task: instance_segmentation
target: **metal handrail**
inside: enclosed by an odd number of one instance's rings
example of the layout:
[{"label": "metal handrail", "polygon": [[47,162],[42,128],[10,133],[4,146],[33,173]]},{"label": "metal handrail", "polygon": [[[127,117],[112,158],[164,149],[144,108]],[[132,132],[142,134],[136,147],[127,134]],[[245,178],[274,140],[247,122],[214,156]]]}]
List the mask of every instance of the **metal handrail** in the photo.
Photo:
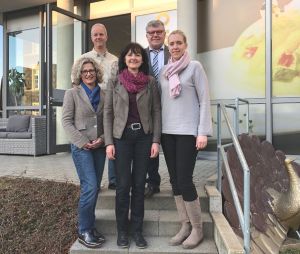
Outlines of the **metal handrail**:
[{"label": "metal handrail", "polygon": [[[235,105],[223,105],[222,103],[218,103],[217,120],[217,140],[218,162],[218,189],[221,193],[221,155],[223,160],[226,174],[228,179],[229,185],[233,198],[234,203],[238,216],[240,224],[242,228],[244,239],[244,250],[246,254],[250,254],[250,171],[247,163],[241,148],[237,137],[239,134],[239,106],[241,101],[248,104],[247,123],[247,131],[249,134],[249,101],[238,98],[237,97]],[[236,150],[239,159],[243,169],[244,177],[244,213],[241,207],[234,182],[232,176],[226,154],[225,148],[231,145],[233,144]],[[229,144],[221,145],[221,114],[222,112],[232,139],[233,143]],[[235,113],[235,131],[231,126],[226,110],[226,108],[234,109]]]}]

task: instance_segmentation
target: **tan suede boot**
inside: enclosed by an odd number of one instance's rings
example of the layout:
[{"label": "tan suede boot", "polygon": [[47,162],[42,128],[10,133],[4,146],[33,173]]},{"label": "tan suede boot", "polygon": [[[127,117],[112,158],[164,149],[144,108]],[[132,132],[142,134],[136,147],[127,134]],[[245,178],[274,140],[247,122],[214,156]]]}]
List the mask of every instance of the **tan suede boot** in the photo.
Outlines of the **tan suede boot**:
[{"label": "tan suede boot", "polygon": [[182,243],[183,248],[186,249],[190,249],[194,248],[198,245],[200,244],[203,239],[202,219],[201,218],[201,209],[199,199],[198,197],[196,200],[190,202],[184,201],[187,213],[192,226],[192,231],[188,238]]},{"label": "tan suede boot", "polygon": [[183,199],[181,195],[177,195],[179,196],[174,196],[179,218],[182,224],[180,231],[173,237],[169,240],[169,244],[173,246],[179,245],[189,236],[191,231],[191,227],[187,213]]}]

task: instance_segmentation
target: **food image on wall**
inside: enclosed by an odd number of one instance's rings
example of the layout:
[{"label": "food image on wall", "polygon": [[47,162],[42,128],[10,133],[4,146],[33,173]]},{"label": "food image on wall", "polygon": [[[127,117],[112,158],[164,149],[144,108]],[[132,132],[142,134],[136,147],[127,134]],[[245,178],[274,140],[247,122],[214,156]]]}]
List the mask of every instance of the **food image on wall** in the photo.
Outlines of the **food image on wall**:
[{"label": "food image on wall", "polygon": [[[293,1],[281,9],[277,5],[273,4],[272,13],[272,64],[273,96],[300,96],[300,8],[292,4],[297,1]],[[261,19],[251,25],[240,35],[233,48],[232,54],[231,75],[235,75],[236,81],[239,81],[239,85],[250,91],[254,91],[260,95],[264,95],[265,85],[265,22],[264,11],[261,11]]]}]

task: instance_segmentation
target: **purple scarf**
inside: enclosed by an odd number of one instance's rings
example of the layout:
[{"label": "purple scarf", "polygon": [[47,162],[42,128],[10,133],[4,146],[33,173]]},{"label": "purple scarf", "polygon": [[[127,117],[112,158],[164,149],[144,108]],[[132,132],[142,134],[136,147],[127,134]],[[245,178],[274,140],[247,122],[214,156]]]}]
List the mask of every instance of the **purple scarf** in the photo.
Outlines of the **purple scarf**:
[{"label": "purple scarf", "polygon": [[135,77],[130,71],[129,73],[128,69],[124,69],[118,76],[120,81],[125,88],[129,93],[137,93],[144,89],[148,83],[149,81],[149,76],[146,75],[142,72],[138,72],[138,73]]},{"label": "purple scarf", "polygon": [[187,52],[187,50],[179,60],[175,61],[171,58],[169,60],[164,73],[165,77],[169,80],[169,90],[170,96],[171,98],[175,98],[180,95],[181,90],[181,86],[179,76],[180,72],[185,69],[190,62],[191,60]]}]

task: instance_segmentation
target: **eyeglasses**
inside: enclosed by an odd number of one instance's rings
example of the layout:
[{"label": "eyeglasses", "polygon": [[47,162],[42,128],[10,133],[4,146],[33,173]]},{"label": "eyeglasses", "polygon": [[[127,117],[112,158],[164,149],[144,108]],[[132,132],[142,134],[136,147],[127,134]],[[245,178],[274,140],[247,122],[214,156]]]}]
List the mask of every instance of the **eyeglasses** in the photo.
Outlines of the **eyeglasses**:
[{"label": "eyeglasses", "polygon": [[90,75],[95,75],[96,72],[95,69],[91,69],[89,70],[85,70],[81,71],[81,75],[82,74],[85,76],[87,76],[88,73],[90,73]]},{"label": "eyeglasses", "polygon": [[156,31],[147,31],[147,34],[151,36],[154,36],[155,34],[155,33],[160,36],[161,35],[166,31],[162,30],[158,30]]}]

